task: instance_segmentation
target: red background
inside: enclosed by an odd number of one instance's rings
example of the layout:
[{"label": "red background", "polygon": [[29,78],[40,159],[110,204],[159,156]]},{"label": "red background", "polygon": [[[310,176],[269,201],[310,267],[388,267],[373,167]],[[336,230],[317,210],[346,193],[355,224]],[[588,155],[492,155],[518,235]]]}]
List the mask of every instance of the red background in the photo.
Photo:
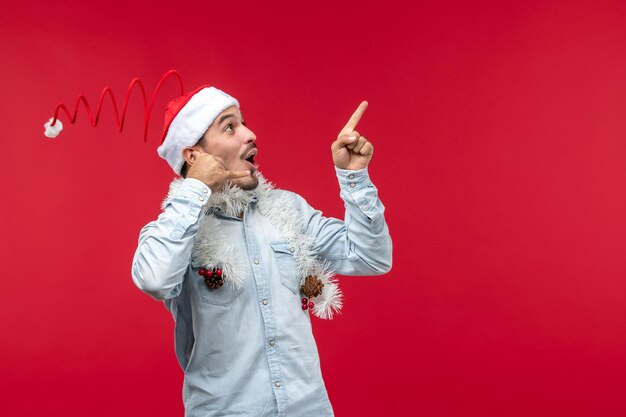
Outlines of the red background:
[{"label": "red background", "polygon": [[328,390],[337,416],[626,416],[626,261],[626,4],[620,1],[390,2],[183,2],[165,6],[156,2],[110,3],[3,1],[0,7],[2,155],[1,256],[0,414],[16,416],[169,416],[182,415],[181,371],[173,353],[173,320],[165,309],[133,286],[129,269],[140,228],[157,215],[172,174],[156,154],[163,107],[178,91],[171,80],[159,95],[147,145],[142,142],[143,119],[139,95],[132,96],[125,132],[117,133],[110,103],[106,103],[100,127],[91,128],[84,112],[56,140],[44,139],[42,126],[59,100],[72,105],[77,93],[86,93],[94,105],[103,86],[110,85],[121,99],[131,78],[141,76],[150,91],[166,69],[180,69],[188,91],[203,83],[214,84],[240,99],[248,124],[257,134],[262,172],[281,187],[298,192],[328,215],[343,215],[328,146],[362,98],[371,102],[359,128],[377,147],[370,171],[383,199],[394,244],[394,268],[386,277],[343,277],[346,300],[343,315],[332,321],[313,321]]}]

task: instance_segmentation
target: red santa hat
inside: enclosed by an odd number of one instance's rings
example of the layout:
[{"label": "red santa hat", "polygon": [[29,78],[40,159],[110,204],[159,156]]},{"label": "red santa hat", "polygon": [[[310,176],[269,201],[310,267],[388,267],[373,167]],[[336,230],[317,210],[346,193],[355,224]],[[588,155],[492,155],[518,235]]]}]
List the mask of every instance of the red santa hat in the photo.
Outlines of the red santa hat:
[{"label": "red santa hat", "polygon": [[[179,175],[184,163],[181,151],[187,147],[194,146],[201,138],[219,114],[227,108],[233,106],[239,107],[238,101],[234,98],[212,86],[204,85],[169,102],[166,110],[162,142],[157,151],[159,155],[166,160],[175,173]],[[83,104],[88,115],[92,126],[97,126],[105,97],[110,97],[115,111],[115,116],[119,131],[123,129],[127,106],[130,94],[134,86],[138,86],[142,94],[145,106],[144,119],[144,141],[147,141],[148,126],[156,96],[165,80],[170,76],[174,76],[178,79],[182,95],[183,91],[182,79],[176,70],[171,70],[165,73],[157,85],[152,96],[152,100],[148,103],[143,84],[138,78],[133,79],[128,87],[120,116],[115,98],[110,88],[106,87],[102,90],[95,115],[93,113],[85,96],[81,94],[76,99],[73,114],[62,102],[56,106],[54,117],[44,124],[46,137],[55,138],[64,127],[58,117],[60,111],[64,111],[72,124],[76,121],[79,105]]]}]

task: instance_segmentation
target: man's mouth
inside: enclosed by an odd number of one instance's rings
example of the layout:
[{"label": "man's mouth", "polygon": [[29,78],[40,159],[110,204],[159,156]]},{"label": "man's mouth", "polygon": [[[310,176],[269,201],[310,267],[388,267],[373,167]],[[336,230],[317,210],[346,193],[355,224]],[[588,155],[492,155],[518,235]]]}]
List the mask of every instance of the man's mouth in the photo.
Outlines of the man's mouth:
[{"label": "man's mouth", "polygon": [[256,157],[258,152],[257,148],[253,148],[244,155],[243,159],[244,159],[251,164],[256,167],[257,163],[256,162]]}]

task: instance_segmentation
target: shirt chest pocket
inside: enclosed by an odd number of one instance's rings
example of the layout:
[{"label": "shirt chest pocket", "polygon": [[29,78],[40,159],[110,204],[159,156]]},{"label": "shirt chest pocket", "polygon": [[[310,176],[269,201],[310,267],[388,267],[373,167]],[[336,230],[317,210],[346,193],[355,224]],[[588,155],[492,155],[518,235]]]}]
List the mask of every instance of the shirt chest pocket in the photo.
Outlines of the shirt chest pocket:
[{"label": "shirt chest pocket", "polygon": [[299,294],[300,280],[298,273],[297,263],[294,254],[294,248],[289,246],[288,242],[277,241],[268,242],[271,247],[273,255],[278,269],[278,274],[280,275],[281,283],[293,293]]},{"label": "shirt chest pocket", "polygon": [[230,283],[224,283],[223,287],[215,288],[209,288],[205,282],[205,278],[199,274],[199,266],[192,266],[193,271],[192,275],[193,279],[193,285],[203,303],[213,305],[226,307],[230,305],[242,294],[244,287],[242,286],[238,288],[233,287]]}]

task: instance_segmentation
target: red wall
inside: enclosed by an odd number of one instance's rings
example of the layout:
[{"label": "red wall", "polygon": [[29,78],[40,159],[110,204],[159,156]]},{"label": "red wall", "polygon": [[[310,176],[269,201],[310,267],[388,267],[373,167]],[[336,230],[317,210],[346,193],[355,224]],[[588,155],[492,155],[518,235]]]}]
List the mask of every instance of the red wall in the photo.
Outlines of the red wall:
[{"label": "red wall", "polygon": [[139,229],[156,216],[172,175],[156,154],[164,104],[178,92],[174,81],[165,84],[145,144],[139,95],[132,96],[125,132],[117,134],[110,104],[106,103],[99,128],[91,128],[84,113],[55,140],[44,139],[42,126],[59,100],[71,104],[78,93],[85,93],[95,103],[102,87],[109,84],[121,99],[131,78],[141,76],[150,91],[166,69],[179,69],[189,90],[203,83],[212,83],[240,99],[248,124],[257,134],[262,172],[281,187],[297,191],[330,216],[343,214],[328,146],[362,98],[371,103],[358,129],[377,146],[370,172],[384,202],[395,248],[393,271],[384,278],[350,277],[341,279],[346,298],[343,315],[332,321],[314,320],[327,388],[338,416],[626,416],[626,261],[626,3],[618,1],[362,2],[179,2],[174,7],[161,4],[10,1],[0,4],[0,49],[2,186],[0,260],[2,283],[0,354],[0,414],[16,416],[182,416],[180,371],[173,352],[172,319],[164,308],[134,287],[129,273]]}]

